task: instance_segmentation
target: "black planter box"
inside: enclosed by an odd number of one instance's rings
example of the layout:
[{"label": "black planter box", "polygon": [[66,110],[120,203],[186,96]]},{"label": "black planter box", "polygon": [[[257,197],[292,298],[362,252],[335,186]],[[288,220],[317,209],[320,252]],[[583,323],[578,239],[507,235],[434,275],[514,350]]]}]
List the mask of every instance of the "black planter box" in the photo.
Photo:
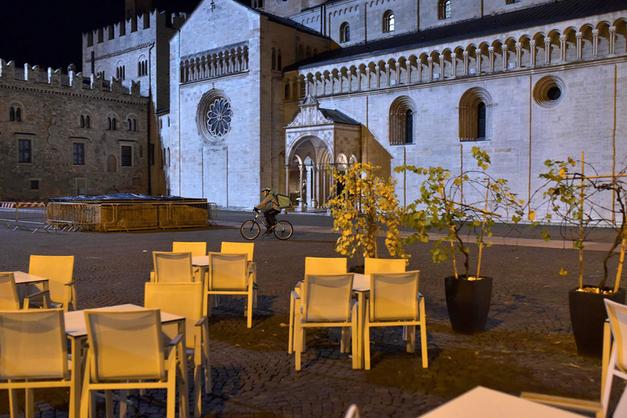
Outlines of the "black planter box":
[{"label": "black planter box", "polygon": [[485,330],[491,300],[492,282],[492,278],[488,277],[483,277],[479,280],[468,281],[462,276],[458,279],[452,276],[445,277],[445,289],[446,299],[449,316],[453,330],[457,332],[469,334]]}]

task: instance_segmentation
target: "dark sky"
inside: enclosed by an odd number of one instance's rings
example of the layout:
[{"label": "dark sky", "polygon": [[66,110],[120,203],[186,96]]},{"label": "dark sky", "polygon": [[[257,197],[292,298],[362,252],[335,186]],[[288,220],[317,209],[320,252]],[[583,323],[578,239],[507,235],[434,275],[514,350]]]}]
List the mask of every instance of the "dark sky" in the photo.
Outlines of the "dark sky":
[{"label": "dark sky", "polygon": [[[125,0],[2,0],[0,8],[0,58],[7,60],[14,60],[19,66],[26,62],[32,65],[38,64],[43,67],[65,68],[71,63],[75,63],[79,69],[81,62],[82,32],[122,20],[124,16]],[[157,6],[160,10],[166,8],[190,11],[199,0],[156,0]]]}]

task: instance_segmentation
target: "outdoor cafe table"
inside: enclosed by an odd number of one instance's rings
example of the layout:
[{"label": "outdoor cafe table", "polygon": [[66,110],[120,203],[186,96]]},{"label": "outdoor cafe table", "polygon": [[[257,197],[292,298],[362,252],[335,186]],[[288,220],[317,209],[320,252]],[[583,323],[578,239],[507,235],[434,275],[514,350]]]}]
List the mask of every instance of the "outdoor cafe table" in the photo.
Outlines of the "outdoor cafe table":
[{"label": "outdoor cafe table", "polygon": [[19,271],[13,271],[14,279],[18,289],[18,293],[20,301],[20,304],[22,304],[24,297],[28,292],[26,286],[31,285],[35,285],[40,284],[41,288],[38,290],[45,291],[49,290],[49,286],[48,279],[43,277],[30,274],[25,272]]},{"label": "outdoor cafe table", "polygon": [[[193,256],[192,259],[192,265],[199,268],[203,270],[208,270],[209,264],[209,257],[210,256],[207,255],[203,256]],[[249,270],[250,272],[254,272],[255,270],[256,265],[254,261],[250,261],[248,262]]]},{"label": "outdoor cafe table", "polygon": [[[81,371],[83,364],[82,354],[87,336],[87,330],[85,321],[84,310],[64,312],[65,331],[71,342],[71,368],[72,378],[75,383],[75,387],[70,400],[69,413],[69,418],[78,418],[80,409],[81,377]],[[185,330],[185,317],[161,311],[161,321],[162,325],[174,323],[178,323],[179,333],[183,334]],[[141,310],[146,309],[140,306],[131,304],[117,305],[91,309],[87,310],[94,311],[125,311]]]},{"label": "outdoor cafe table", "polygon": [[426,414],[420,416],[420,418],[448,418],[452,417],[459,418],[530,418],[534,417],[551,418],[581,418],[581,415],[555,408],[483,387],[478,386]]}]

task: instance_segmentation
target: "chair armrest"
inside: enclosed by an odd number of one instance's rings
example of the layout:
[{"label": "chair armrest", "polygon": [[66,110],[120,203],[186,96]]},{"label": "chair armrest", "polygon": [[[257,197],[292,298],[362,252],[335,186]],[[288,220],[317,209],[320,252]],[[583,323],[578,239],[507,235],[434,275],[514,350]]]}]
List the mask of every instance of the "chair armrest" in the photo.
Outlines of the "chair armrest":
[{"label": "chair armrest", "polygon": [[76,284],[76,280],[72,279],[74,280],[71,281],[63,284],[66,286],[74,286]]},{"label": "chair armrest", "polygon": [[169,341],[167,345],[171,347],[175,346],[181,343],[182,343],[183,337],[184,339],[183,334],[179,334]]},{"label": "chair armrest", "polygon": [[28,298],[28,299],[41,296],[48,295],[49,297],[49,290],[43,290],[25,296],[24,299]]},{"label": "chair armrest", "polygon": [[534,393],[528,392],[522,392],[520,396],[521,398],[535,402],[557,407],[589,412],[596,412],[602,409],[601,403],[597,401],[584,400],[580,399]]},{"label": "chair armrest", "polygon": [[294,300],[299,299],[301,299],[300,294],[297,292],[293,290],[292,292],[291,290],[291,295]]},{"label": "chair armrest", "polygon": [[201,326],[207,323],[208,321],[208,320],[207,316],[202,316],[195,324],[195,326]]}]

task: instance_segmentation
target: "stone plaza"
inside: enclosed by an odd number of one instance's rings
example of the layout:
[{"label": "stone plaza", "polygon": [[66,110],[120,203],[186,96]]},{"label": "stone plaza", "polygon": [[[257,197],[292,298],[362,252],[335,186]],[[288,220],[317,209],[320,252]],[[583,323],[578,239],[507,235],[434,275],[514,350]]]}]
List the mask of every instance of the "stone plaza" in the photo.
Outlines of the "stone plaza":
[{"label": "stone plaza", "polygon": [[[291,216],[297,231],[287,243],[266,237],[256,242],[255,259],[258,266],[259,304],[254,313],[254,327],[248,331],[243,315],[244,303],[238,298],[224,298],[210,317],[209,342],[213,388],[203,403],[203,416],[264,417],[340,417],[351,403],[356,403],[364,417],[416,417],[478,385],[489,387],[518,396],[522,390],[591,399],[599,397],[600,363],[598,359],[578,356],[570,328],[567,293],[574,285],[574,277],[559,277],[560,266],[575,262],[576,251],[560,248],[561,243],[543,244],[534,231],[505,228],[496,231],[514,245],[495,245],[486,252],[486,272],[495,279],[487,331],[472,336],[456,334],[451,329],[445,307],[443,277],[448,274],[448,265],[432,265],[427,245],[411,246],[411,268],[421,270],[420,286],[426,300],[430,368],[420,368],[420,354],[406,354],[399,327],[374,333],[372,371],[352,370],[348,355],[339,353],[339,331],[322,331],[310,333],[302,371],[294,372],[293,356],[287,354],[287,332],[289,292],[302,277],[305,256],[336,256],[334,245],[337,236],[331,232],[329,217]],[[207,241],[209,250],[218,250],[222,240],[240,241],[238,223],[249,215],[242,213],[220,212],[212,228],[205,230],[137,233],[45,233],[0,228],[0,264],[7,270],[25,270],[30,254],[72,254],[76,256],[75,276],[78,282],[78,309],[125,303],[143,304],[143,289],[152,268],[152,250],[169,250],[172,241]],[[42,390],[36,394],[37,410],[44,417],[67,415],[67,394],[62,391]],[[138,399],[140,416],[164,417],[164,398],[159,393]],[[0,414],[7,414],[6,392],[0,392]],[[602,232],[592,238],[600,242],[608,241],[606,234]],[[592,250],[587,256],[592,262],[601,256]],[[612,406],[616,403],[619,390],[615,389]],[[601,270],[589,270],[593,278]]]}]

